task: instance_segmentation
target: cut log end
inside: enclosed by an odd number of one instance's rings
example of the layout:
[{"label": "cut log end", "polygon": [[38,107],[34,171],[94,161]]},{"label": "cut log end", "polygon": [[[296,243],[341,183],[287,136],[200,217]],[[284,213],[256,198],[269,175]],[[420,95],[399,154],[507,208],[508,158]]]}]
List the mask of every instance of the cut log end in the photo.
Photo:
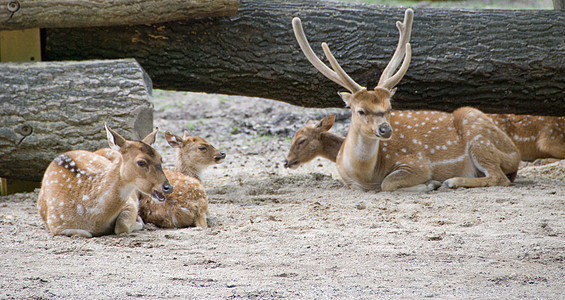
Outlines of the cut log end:
[{"label": "cut log end", "polygon": [[80,149],[93,151],[108,146],[103,123],[107,123],[114,129],[128,139],[138,140],[150,133],[153,129],[153,105],[150,99],[151,83],[143,70],[134,59],[117,60],[68,62],[12,63],[0,64],[0,119],[2,123],[0,127],[0,177],[28,180],[41,180],[43,172],[51,161],[58,155],[69,150]]}]

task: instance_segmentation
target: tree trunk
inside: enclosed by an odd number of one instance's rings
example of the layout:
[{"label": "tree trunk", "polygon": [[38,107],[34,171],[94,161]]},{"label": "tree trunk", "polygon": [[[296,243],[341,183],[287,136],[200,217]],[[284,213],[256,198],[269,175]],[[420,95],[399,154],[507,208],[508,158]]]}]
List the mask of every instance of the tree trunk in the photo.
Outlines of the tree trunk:
[{"label": "tree trunk", "polygon": [[108,146],[103,123],[106,123],[125,137],[131,139],[140,139],[152,131],[153,121],[153,106],[150,99],[152,89],[150,79],[137,62],[131,58],[126,60],[70,62],[5,63],[0,64],[0,177],[30,180],[41,180],[43,172],[51,161],[59,154],[74,149],[94,150]]},{"label": "tree trunk", "polygon": [[[361,4],[302,0],[273,0],[257,1],[247,0],[242,3],[237,17],[212,20],[186,21],[143,26],[45,30],[47,60],[135,57],[152,78],[156,88],[254,96],[279,100],[298,105],[316,107],[342,107],[343,103],[335,93],[343,89],[321,75],[310,64],[301,52],[292,32],[291,19],[295,16],[301,17],[308,37],[316,53],[323,54],[319,43],[326,41],[343,67],[359,84],[373,88],[397,45],[398,35],[395,22],[402,19],[404,9],[379,7]],[[434,109],[450,111],[469,104],[490,113],[522,113],[548,115],[565,115],[565,109],[565,15],[561,11],[547,10],[532,11],[416,9],[412,37],[413,58],[408,72],[398,87],[393,104],[394,109]]]},{"label": "tree trunk", "polygon": [[553,5],[555,10],[564,10],[565,8],[565,0],[553,0]]},{"label": "tree trunk", "polygon": [[0,0],[0,30],[10,30],[32,28],[59,28],[127,25],[148,24],[194,18],[221,17],[236,15],[240,0],[146,0],[142,1],[134,0],[115,0],[107,1],[85,0],[72,1],[58,0]]}]

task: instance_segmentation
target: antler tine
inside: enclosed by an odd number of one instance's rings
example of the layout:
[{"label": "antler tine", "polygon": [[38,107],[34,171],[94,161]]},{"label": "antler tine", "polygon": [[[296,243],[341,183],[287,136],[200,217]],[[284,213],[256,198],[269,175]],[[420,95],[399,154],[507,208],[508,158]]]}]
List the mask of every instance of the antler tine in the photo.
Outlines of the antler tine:
[{"label": "antler tine", "polygon": [[347,89],[351,91],[350,92],[354,93],[364,88],[357,83],[344,71],[335,58],[331,52],[328,45],[324,42],[323,44],[322,42],[322,47],[325,54],[332,67],[341,79],[347,84]]},{"label": "antler tine", "polygon": [[[302,50],[306,57],[315,68],[325,76],[336,83],[347,89],[354,94],[358,90],[357,88],[358,84],[352,85],[348,81],[353,79],[346,75],[349,80],[344,80],[339,74],[335,72],[319,59],[312,49],[307,39],[303,30],[300,18],[296,17],[292,20],[293,31],[294,29],[295,36]],[[344,74],[346,73],[342,70],[341,70]],[[330,52],[330,54],[333,59],[333,54],[332,56]]]},{"label": "antler tine", "polygon": [[[410,63],[411,51],[409,44],[411,33],[413,17],[414,13],[412,9],[407,9],[405,12],[404,20],[401,24],[398,20],[396,24],[399,31],[399,41],[396,49],[389,63],[383,72],[377,86],[389,89],[392,89],[402,78],[406,72]],[[398,71],[393,77],[393,74],[402,60],[403,60],[402,65]]]},{"label": "antler tine", "polygon": [[405,56],[401,66],[396,74],[386,80],[385,79],[381,86],[380,82],[378,86],[392,90],[401,80],[407,71],[411,60],[411,46],[408,42],[405,47]]}]

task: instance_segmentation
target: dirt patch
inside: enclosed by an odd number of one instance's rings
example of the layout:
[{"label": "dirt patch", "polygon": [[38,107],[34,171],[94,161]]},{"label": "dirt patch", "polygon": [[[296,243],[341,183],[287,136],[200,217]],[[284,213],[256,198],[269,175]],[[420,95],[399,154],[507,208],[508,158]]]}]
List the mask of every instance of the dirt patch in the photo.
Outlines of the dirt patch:
[{"label": "dirt patch", "polygon": [[[512,187],[501,187],[451,190],[444,189],[421,194],[361,192],[343,187],[333,163],[320,158],[297,170],[283,169],[282,164],[292,133],[309,119],[318,119],[330,113],[339,114],[333,131],[345,135],[350,113],[345,109],[307,109],[262,99],[155,91],[155,125],[179,135],[183,128],[202,136],[227,153],[226,161],[206,171],[203,177],[210,203],[209,229],[164,230],[149,226],[143,231],[124,235],[85,239],[51,236],[34,208],[38,192],[0,197],[0,298],[188,298],[192,299],[261,298],[353,298],[357,299],[392,298],[563,298],[565,294],[563,287],[565,251],[565,163],[524,167]],[[167,166],[173,166],[174,152],[160,134],[156,147],[164,156]]]}]

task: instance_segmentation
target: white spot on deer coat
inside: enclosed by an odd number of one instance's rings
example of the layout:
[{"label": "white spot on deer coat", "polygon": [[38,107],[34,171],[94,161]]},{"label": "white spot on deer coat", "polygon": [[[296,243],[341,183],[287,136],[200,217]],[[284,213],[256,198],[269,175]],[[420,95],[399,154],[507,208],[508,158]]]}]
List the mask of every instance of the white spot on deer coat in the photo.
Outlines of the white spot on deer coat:
[{"label": "white spot on deer coat", "polygon": [[77,204],[77,214],[82,216],[84,214],[85,210],[83,205],[79,204],[78,206]]}]

